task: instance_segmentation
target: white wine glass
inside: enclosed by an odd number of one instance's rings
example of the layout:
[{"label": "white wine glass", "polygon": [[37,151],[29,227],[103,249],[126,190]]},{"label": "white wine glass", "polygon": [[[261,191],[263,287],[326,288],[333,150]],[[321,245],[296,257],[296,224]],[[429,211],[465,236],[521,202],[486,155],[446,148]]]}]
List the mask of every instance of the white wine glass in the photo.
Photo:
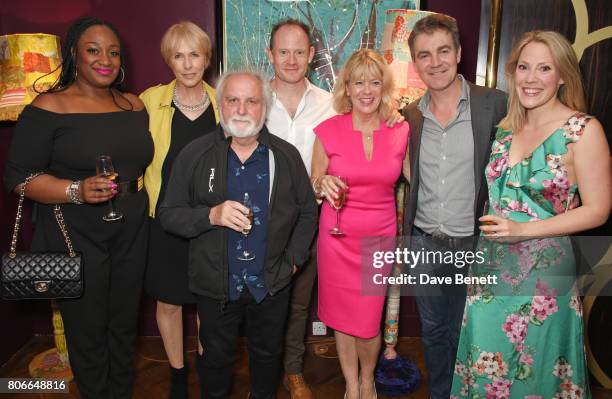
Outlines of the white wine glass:
[{"label": "white wine glass", "polygon": [[346,234],[340,229],[340,212],[344,205],[346,200],[346,193],[348,189],[348,181],[345,177],[339,176],[334,176],[338,179],[343,182],[346,187],[339,190],[337,194],[339,198],[334,198],[331,202],[332,207],[336,210],[336,222],[335,226],[331,229],[329,231],[330,234],[336,236],[342,236]]},{"label": "white wine glass", "polygon": [[255,259],[255,254],[248,249],[248,236],[252,230],[253,224],[253,206],[252,202],[248,193],[244,193],[244,196],[242,201],[242,205],[248,208],[248,214],[246,215],[249,220],[249,225],[247,226],[241,231],[244,237],[244,246],[241,254],[237,258],[238,260],[245,261],[249,261]]},{"label": "white wine glass", "polygon": [[[96,159],[96,171],[98,176],[106,178],[113,181],[116,179],[117,175],[110,155],[99,155]],[[115,210],[114,205],[112,197],[109,201],[110,210],[101,218],[105,221],[110,222],[119,220],[123,218],[123,214],[120,212]]]}]

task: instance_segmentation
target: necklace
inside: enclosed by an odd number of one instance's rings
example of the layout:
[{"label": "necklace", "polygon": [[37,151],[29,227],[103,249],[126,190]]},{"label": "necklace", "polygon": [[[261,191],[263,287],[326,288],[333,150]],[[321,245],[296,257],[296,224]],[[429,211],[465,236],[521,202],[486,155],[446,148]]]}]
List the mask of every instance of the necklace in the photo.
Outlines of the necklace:
[{"label": "necklace", "polygon": [[193,105],[188,105],[180,103],[178,99],[177,90],[176,85],[173,91],[173,100],[174,105],[182,111],[193,112],[199,111],[206,108],[209,105],[210,101],[209,97],[205,91],[203,93],[203,97],[200,102]]}]

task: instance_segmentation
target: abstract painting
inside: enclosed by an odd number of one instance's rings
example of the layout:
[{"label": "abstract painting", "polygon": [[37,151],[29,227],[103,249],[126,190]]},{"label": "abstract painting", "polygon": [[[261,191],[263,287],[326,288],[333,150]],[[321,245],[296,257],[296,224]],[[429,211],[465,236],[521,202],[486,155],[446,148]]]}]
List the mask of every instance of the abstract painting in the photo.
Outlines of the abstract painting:
[{"label": "abstract painting", "polygon": [[298,19],[310,26],[315,49],[315,54],[308,77],[313,83],[326,90],[332,91],[337,74],[343,64],[354,51],[364,47],[380,50],[386,11],[390,9],[418,9],[420,0],[304,0],[300,1],[274,0],[222,0],[223,19],[224,70],[246,67],[252,67],[260,69],[272,76],[273,72],[264,50],[269,46],[270,32],[274,24],[283,19],[290,18]]}]

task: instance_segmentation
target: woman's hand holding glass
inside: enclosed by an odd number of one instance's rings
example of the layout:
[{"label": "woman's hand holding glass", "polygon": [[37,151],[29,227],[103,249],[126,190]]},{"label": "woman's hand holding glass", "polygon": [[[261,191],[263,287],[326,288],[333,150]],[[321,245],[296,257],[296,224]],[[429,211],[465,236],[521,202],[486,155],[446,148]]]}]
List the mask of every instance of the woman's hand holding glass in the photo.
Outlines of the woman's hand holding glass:
[{"label": "woman's hand holding glass", "polygon": [[319,187],[317,191],[328,200],[330,204],[336,211],[336,225],[329,231],[331,235],[340,236],[344,235],[344,233],[340,228],[340,211],[343,207],[346,200],[346,194],[348,190],[348,182],[346,178],[341,176],[325,175],[319,178],[318,185]]},{"label": "woman's hand holding glass", "polygon": [[85,203],[94,204],[108,201],[116,195],[117,191],[117,184],[112,180],[98,175],[96,176],[92,176],[83,180],[80,187],[81,193],[81,197]]},{"label": "woman's hand holding glass", "polygon": [[496,215],[486,215],[479,218],[479,220],[482,224],[479,228],[486,236],[505,237],[519,237],[523,235],[522,228],[522,224]]},{"label": "woman's hand holding glass", "polygon": [[520,242],[524,240],[531,235],[527,230],[531,222],[521,223],[495,215],[490,214],[478,218],[481,223],[479,228],[483,233],[486,239],[500,243],[507,244],[512,244]]},{"label": "woman's hand holding glass", "polygon": [[320,197],[327,199],[332,207],[334,207],[334,202],[338,200],[348,189],[347,183],[337,176],[328,175],[324,175],[318,178],[318,186],[317,191]]}]

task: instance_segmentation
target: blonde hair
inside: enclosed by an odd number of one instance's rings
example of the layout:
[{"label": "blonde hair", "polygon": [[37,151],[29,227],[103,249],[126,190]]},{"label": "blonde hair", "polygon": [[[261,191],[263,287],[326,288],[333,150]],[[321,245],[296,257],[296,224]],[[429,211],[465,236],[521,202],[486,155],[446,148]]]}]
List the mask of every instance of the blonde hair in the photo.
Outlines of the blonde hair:
[{"label": "blonde hair", "polygon": [[375,51],[370,49],[362,49],[353,53],[341,69],[334,89],[333,98],[333,106],[336,112],[341,113],[349,113],[352,109],[352,103],[346,92],[346,88],[352,79],[358,78],[369,75],[377,77],[382,80],[382,95],[381,102],[379,106],[379,115],[384,119],[388,119],[395,109],[395,101],[393,97],[394,85],[393,78],[389,69],[381,55]]},{"label": "blonde hair", "polygon": [[162,56],[168,65],[171,58],[177,50],[181,42],[185,42],[187,45],[200,50],[205,58],[207,67],[210,63],[210,59],[212,54],[211,43],[209,36],[200,28],[192,22],[188,21],[182,21],[171,26],[164,34],[162,38],[160,47]]},{"label": "blonde hair", "polygon": [[555,67],[564,83],[558,88],[557,97],[560,102],[570,108],[579,111],[586,112],[586,105],[581,74],[575,52],[566,38],[558,32],[537,30],[524,33],[514,47],[505,67],[507,86],[509,96],[507,116],[500,121],[499,125],[502,129],[516,132],[522,128],[526,119],[526,109],[520,104],[515,85],[515,74],[520,54],[527,44],[532,42],[541,43],[547,46],[551,53]]}]

